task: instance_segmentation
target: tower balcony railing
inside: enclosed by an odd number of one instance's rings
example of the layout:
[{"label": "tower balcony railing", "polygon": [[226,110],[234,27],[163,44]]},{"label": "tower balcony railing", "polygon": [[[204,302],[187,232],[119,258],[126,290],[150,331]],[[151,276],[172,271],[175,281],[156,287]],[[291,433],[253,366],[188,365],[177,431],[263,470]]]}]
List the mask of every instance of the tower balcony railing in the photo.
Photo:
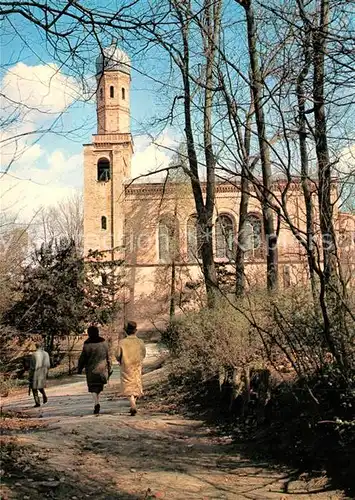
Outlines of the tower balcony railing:
[{"label": "tower balcony railing", "polygon": [[93,142],[98,145],[104,143],[125,143],[130,142],[132,141],[130,133],[108,133],[104,134],[94,134],[93,137]]}]

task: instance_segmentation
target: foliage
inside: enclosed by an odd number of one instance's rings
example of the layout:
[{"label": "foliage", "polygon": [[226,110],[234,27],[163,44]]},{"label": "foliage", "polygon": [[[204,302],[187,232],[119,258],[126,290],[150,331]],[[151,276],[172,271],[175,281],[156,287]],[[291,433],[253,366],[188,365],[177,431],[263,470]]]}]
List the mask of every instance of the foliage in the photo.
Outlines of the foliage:
[{"label": "foliage", "polygon": [[[104,263],[99,260],[103,257],[96,253],[90,253],[90,260],[87,265],[84,259],[78,253],[73,241],[59,240],[44,244],[35,252],[33,260],[26,268],[18,290],[21,294],[20,298],[5,313],[3,319],[4,323],[15,326],[20,332],[40,334],[46,338],[46,348],[52,352],[58,339],[65,335],[82,332],[86,324],[91,323],[105,324],[115,316],[119,305],[115,299],[117,291],[120,285],[120,277],[116,276],[102,284],[101,275]],[[120,266],[121,262],[111,263],[111,269]]]},{"label": "foliage", "polygon": [[6,325],[1,325],[0,350],[1,355],[0,362],[0,373],[1,375],[5,374],[6,380],[10,382],[11,377],[21,378],[25,372],[26,366],[26,359],[28,358],[28,354],[33,348],[33,341],[34,339],[28,336],[23,337],[16,328]]},{"label": "foliage", "polygon": [[0,314],[2,314],[12,303],[16,298],[15,284],[21,279],[21,275],[28,251],[28,229],[24,226],[16,225],[13,220],[8,220],[3,216],[0,223],[0,238],[1,242],[0,247]]},{"label": "foliage", "polygon": [[85,300],[84,309],[85,323],[97,323],[103,325],[113,321],[120,309],[121,304],[117,296],[123,285],[123,260],[107,260],[107,252],[94,251],[90,251],[84,262],[85,271],[84,276]]},{"label": "foliage", "polygon": [[340,371],[334,365],[329,365],[324,371],[314,373],[312,377],[302,378],[290,383],[282,383],[272,392],[270,402],[267,409],[267,422],[263,431],[259,436],[258,449],[304,470],[325,470],[329,476],[342,487],[351,488],[354,493],[353,473],[355,465],[355,424],[354,417],[355,395],[355,381],[354,377],[345,380]]},{"label": "foliage", "polygon": [[19,384],[19,380],[10,376],[10,377],[4,375],[4,374],[0,369],[0,397],[2,398],[6,397],[18,387],[20,386]]},{"label": "foliage", "polygon": [[[266,293],[254,293],[232,304],[225,304],[214,311],[206,310],[186,315],[179,321],[175,321],[163,336],[173,355],[170,383],[175,392],[174,399],[188,405],[215,422],[223,418],[225,423],[232,426],[238,437],[255,438],[257,453],[267,454],[307,471],[326,470],[329,476],[337,480],[340,487],[353,487],[353,472],[355,465],[355,423],[354,418],[355,396],[355,370],[346,371],[329,352],[325,338],[323,324],[318,312],[314,310],[311,292],[300,288],[294,288],[272,296]],[[230,407],[230,395],[220,390],[218,383],[210,384],[211,379],[217,376],[220,367],[245,366],[259,367],[262,362],[272,371],[268,397],[262,413],[263,418],[259,420],[258,403],[252,400],[245,415],[224,412]],[[353,341],[355,325],[351,318],[354,308],[349,309],[347,329],[348,334],[346,350],[349,354],[348,363],[354,368],[355,346]],[[335,336],[341,325],[331,316],[332,328]]]},{"label": "foliage", "polygon": [[[163,336],[163,340],[178,359],[178,370],[199,371],[207,377],[218,373],[220,366],[228,368],[259,364],[265,361],[277,371],[291,371],[299,377],[312,376],[315,371],[323,369],[335,361],[329,352],[324,336],[323,324],[313,306],[311,292],[305,289],[295,288],[272,296],[267,293],[259,290],[233,302],[221,301],[218,307],[213,310],[203,309],[198,312],[189,313],[172,323]],[[353,341],[349,336],[349,344]]]},{"label": "foliage", "polygon": [[221,368],[227,369],[241,366],[263,364],[263,348],[260,340],[243,315],[229,304],[221,301],[214,310],[207,308],[197,312],[189,313],[181,319],[175,320],[164,335],[162,339],[175,355],[173,366],[174,373],[184,373],[193,376],[197,376],[203,380],[207,380],[218,375]]},{"label": "foliage", "polygon": [[[286,358],[299,378],[313,376],[314,372],[324,370],[331,364],[341,371],[344,377],[349,376],[343,366],[338,366],[337,361],[330,351],[322,317],[314,306],[311,291],[300,287],[295,287],[272,297],[267,297],[262,294],[255,295],[250,298],[248,308],[253,313],[248,313],[252,318],[255,328],[261,337],[266,348],[270,359],[279,359],[281,355]],[[354,368],[355,362],[354,340],[355,336],[355,325],[352,312],[354,305],[349,302],[348,307],[348,312],[343,314],[346,324],[338,320],[337,314],[329,315],[332,334],[335,339],[341,339],[344,352],[347,352],[347,365]],[[346,335],[343,334],[346,326]]]}]

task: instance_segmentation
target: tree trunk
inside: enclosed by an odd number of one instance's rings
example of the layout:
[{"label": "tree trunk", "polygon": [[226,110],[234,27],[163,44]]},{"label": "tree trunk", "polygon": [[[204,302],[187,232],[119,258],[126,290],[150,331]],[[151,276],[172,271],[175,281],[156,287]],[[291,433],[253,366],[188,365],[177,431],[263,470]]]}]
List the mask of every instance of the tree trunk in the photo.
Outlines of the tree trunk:
[{"label": "tree trunk", "polygon": [[[313,89],[314,111],[314,131],[317,161],[318,165],[318,193],[320,226],[322,237],[323,263],[323,272],[321,285],[320,302],[324,320],[324,328],[325,338],[330,350],[337,361],[343,367],[347,368],[347,352],[341,332],[346,332],[340,284],[340,274],[338,274],[338,265],[335,232],[333,221],[333,217],[331,165],[327,137],[327,125],[325,107],[325,56],[327,49],[328,26],[329,20],[329,0],[320,0],[319,26],[313,29]],[[338,324],[339,332],[336,339],[332,332],[332,321]]]},{"label": "tree trunk", "polygon": [[[178,249],[177,246],[177,240],[178,236],[176,233],[176,227],[174,224],[173,235],[173,251],[171,255],[171,272],[170,295],[170,300],[169,317],[171,324],[175,316],[175,293],[176,287],[175,283],[176,279],[176,258]],[[178,201],[176,198],[175,202],[174,213],[174,221],[178,220],[177,219],[178,211]]]},{"label": "tree trunk", "polygon": [[[245,223],[247,218],[250,193],[250,177],[255,164],[250,165],[251,124],[254,111],[253,98],[251,93],[251,103],[243,126],[240,119],[238,105],[234,99],[231,92],[227,87],[223,73],[221,71],[219,75],[220,85],[223,90],[228,112],[230,125],[236,142],[237,148],[241,153],[241,180],[240,189],[241,197],[239,207],[238,234],[237,245],[235,251],[235,276],[236,280],[235,289],[235,293],[237,297],[243,296],[245,289],[245,241],[244,237],[245,233]],[[245,130],[243,135],[242,126]]]},{"label": "tree trunk", "polygon": [[239,208],[238,239],[236,253],[236,261],[235,265],[236,273],[236,296],[239,297],[243,296],[245,291],[245,252],[244,247],[245,241],[244,237],[245,233],[245,225],[248,212],[249,196],[249,182],[244,168],[242,166],[241,181],[241,196]]},{"label": "tree trunk", "polygon": [[248,39],[248,45],[251,73],[251,86],[255,111],[258,138],[262,171],[263,185],[261,190],[264,231],[266,243],[267,257],[267,288],[270,292],[276,290],[278,286],[278,263],[277,240],[274,227],[274,216],[272,206],[272,181],[271,176],[272,174],[270,156],[270,149],[267,140],[264,112],[262,100],[263,95],[263,85],[258,53],[257,46],[256,25],[252,0],[236,0],[240,5],[244,7],[246,15]]},{"label": "tree trunk", "polygon": [[[298,130],[301,166],[301,179],[306,211],[306,235],[307,239],[306,246],[308,265],[313,299],[315,306],[318,302],[315,270],[314,266],[315,262],[314,239],[314,213],[312,197],[312,191],[310,187],[309,170],[309,163],[307,145],[306,106],[306,102],[305,81],[309,73],[311,62],[311,55],[310,46],[311,42],[310,35],[310,30],[304,21],[303,26],[305,33],[303,44],[303,66],[298,76],[296,86],[296,90],[298,106]],[[303,0],[299,0],[300,2],[301,17],[303,18],[304,14]]]},{"label": "tree trunk", "polygon": [[175,315],[175,288],[176,272],[176,268],[175,259],[173,259],[171,266],[171,276],[170,297],[170,303],[169,316],[170,322],[171,324],[174,319]]},{"label": "tree trunk", "polygon": [[[221,1],[213,2],[206,0],[204,4],[204,34],[206,63],[205,68],[206,74],[204,94],[204,148],[207,176],[205,209],[206,225],[211,224],[208,228],[209,242],[202,245],[202,250],[203,262],[205,271],[208,276],[213,276],[213,282],[217,284],[217,279],[214,262],[213,254],[212,221],[215,202],[215,171],[216,161],[212,144],[212,123],[213,87],[214,78],[213,73],[216,49],[219,37],[220,17],[220,13]],[[214,287],[208,290],[208,299],[209,305],[214,306],[216,297],[215,297],[217,289]]]},{"label": "tree trunk", "polygon": [[[193,133],[191,105],[192,98],[190,85],[189,62],[190,57],[189,46],[189,21],[184,15],[176,1],[175,8],[181,24],[181,31],[183,42],[183,56],[180,68],[182,74],[184,90],[184,108],[185,130],[191,182],[201,235],[201,252],[203,272],[208,306],[213,308],[218,290],[218,281],[214,262],[213,247],[212,221],[215,199],[215,160],[212,145],[211,115],[213,98],[211,91],[206,88],[205,92],[204,115],[204,146],[207,172],[206,195],[206,205],[204,202],[201,183],[199,178],[198,163]],[[209,29],[213,35],[212,41],[208,35],[206,43],[210,48],[206,55],[206,83],[213,81],[213,68],[215,53],[214,46],[216,42],[215,31],[211,26],[210,12],[211,6],[208,1],[204,7],[203,13],[205,14]],[[216,26],[215,11],[212,19]]]},{"label": "tree trunk", "polygon": [[190,84],[188,74],[188,60],[187,58],[185,70],[183,75],[185,96],[184,100],[185,122],[185,131],[187,143],[187,149],[191,175],[191,182],[198,219],[198,223],[201,231],[201,252],[204,280],[206,289],[208,306],[213,307],[215,294],[218,287],[217,282],[217,277],[214,263],[213,252],[212,218],[208,216],[204,203],[201,184],[199,179],[198,168],[198,164],[193,134],[191,114],[191,99]]},{"label": "tree trunk", "polygon": [[327,126],[326,122],[324,88],[325,78],[325,58],[328,28],[329,8],[329,0],[321,0],[320,5],[320,21],[319,25],[313,32],[314,69],[313,78],[314,122],[314,130],[317,161],[318,163],[318,190],[320,226],[322,237],[322,242],[324,269],[325,293],[328,298],[334,294],[334,287],[337,288],[337,269],[336,246],[335,235],[333,223],[333,213],[331,195],[331,166],[327,138]]},{"label": "tree trunk", "polygon": [[251,104],[246,122],[245,128],[244,141],[241,137],[241,132],[239,129],[239,140],[243,147],[243,157],[241,173],[241,196],[239,208],[238,235],[236,254],[236,296],[239,297],[243,296],[245,289],[245,224],[247,219],[250,194],[250,186],[249,177],[252,168],[249,164],[250,156],[251,128],[251,120],[253,108]]}]

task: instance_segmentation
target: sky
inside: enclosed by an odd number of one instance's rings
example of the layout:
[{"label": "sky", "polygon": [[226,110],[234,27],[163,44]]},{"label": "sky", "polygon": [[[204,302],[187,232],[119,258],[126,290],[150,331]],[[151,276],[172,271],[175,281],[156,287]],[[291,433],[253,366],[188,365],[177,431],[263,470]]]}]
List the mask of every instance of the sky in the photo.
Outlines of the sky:
[{"label": "sky", "polygon": [[[91,135],[96,132],[96,124],[94,63],[98,54],[93,52],[88,59],[87,70],[84,75],[84,82],[80,81],[58,62],[46,45],[37,29],[18,19],[15,34],[14,26],[5,24],[1,41],[1,51],[0,144],[1,173],[0,178],[0,200],[2,213],[16,215],[20,221],[29,221],[37,211],[70,196],[74,192],[81,191],[83,186],[83,167],[82,144],[91,142]],[[172,154],[170,150],[176,142],[176,131],[152,125],[160,101],[155,84],[139,70],[135,71],[135,60],[132,64],[131,104],[131,129],[133,136],[135,152],[132,161],[132,179],[168,165]]]},{"label": "sky", "polygon": [[[71,61],[63,65],[41,31],[18,17],[1,21],[0,74],[1,85],[0,108],[0,148],[1,171],[8,169],[6,174],[0,172],[0,201],[2,213],[18,215],[19,220],[30,220],[37,211],[83,189],[83,167],[82,144],[91,142],[91,135],[96,132],[95,89],[95,62],[99,49],[90,45],[84,49],[82,60],[76,59],[77,67]],[[131,127],[134,143],[131,178],[135,178],[168,165],[182,135],[178,116],[174,123],[174,128],[162,126],[156,118],[166,116],[170,103],[169,88],[176,90],[174,76],[169,75],[169,65],[153,49],[147,59],[144,51],[140,53],[135,46],[127,40],[118,44],[132,57],[131,110]],[[238,60],[246,48],[231,38],[225,40],[235,53]],[[355,145],[344,156],[346,162],[354,164]],[[115,4],[115,0],[105,0],[105,7]],[[228,14],[234,22],[239,23],[230,9]],[[166,85],[159,83],[159,74]],[[157,176],[151,176],[150,180],[157,180]],[[103,0],[97,0],[97,4],[103,4]],[[239,37],[241,28],[237,23]]]}]

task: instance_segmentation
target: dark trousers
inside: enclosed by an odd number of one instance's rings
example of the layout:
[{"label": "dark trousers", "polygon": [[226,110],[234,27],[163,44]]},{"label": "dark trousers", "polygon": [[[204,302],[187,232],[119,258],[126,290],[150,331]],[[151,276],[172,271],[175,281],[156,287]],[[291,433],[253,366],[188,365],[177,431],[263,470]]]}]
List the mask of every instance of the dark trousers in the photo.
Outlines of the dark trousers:
[{"label": "dark trousers", "polygon": [[32,391],[34,398],[36,404],[40,404],[40,400],[39,396],[38,391],[42,394],[43,398],[43,400],[44,404],[47,400],[47,397],[44,389],[32,389]]}]

